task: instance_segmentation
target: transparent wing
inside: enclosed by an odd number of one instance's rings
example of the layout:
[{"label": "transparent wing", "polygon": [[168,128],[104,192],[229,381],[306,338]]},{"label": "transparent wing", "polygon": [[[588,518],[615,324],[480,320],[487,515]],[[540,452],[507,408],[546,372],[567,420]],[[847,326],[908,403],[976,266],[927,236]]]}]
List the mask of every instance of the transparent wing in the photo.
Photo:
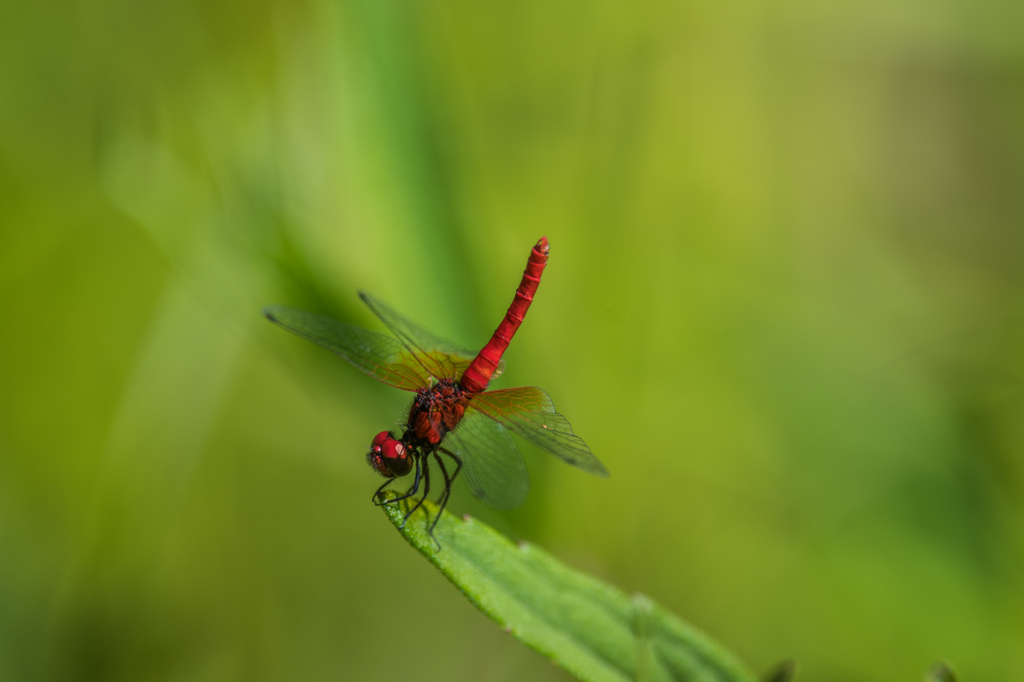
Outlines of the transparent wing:
[{"label": "transparent wing", "polygon": [[490,391],[474,396],[469,405],[502,425],[507,429],[545,449],[570,464],[590,474],[601,477],[608,477],[609,473],[602,463],[596,458],[583,440],[574,434],[571,425],[563,416],[556,412],[550,398],[543,390],[533,387],[518,388]]},{"label": "transparent wing", "polygon": [[430,375],[405,347],[392,338],[351,325],[342,323],[327,317],[284,306],[271,306],[263,309],[263,313],[270,321],[287,330],[334,352],[361,370],[386,384],[402,389],[413,391],[430,385]]},{"label": "transparent wing", "polygon": [[470,404],[457,428],[447,436],[445,443],[464,463],[460,474],[475,497],[496,509],[509,509],[519,506],[525,499],[529,486],[529,475],[524,461],[514,442],[503,426],[474,409]]},{"label": "transparent wing", "polygon": [[[396,311],[389,305],[364,291],[360,291],[359,296],[396,336],[411,354],[417,358],[424,370],[436,379],[460,379],[477,354],[457,344],[434,334],[420,327]],[[505,363],[501,360],[492,378],[496,378],[504,371]]]}]

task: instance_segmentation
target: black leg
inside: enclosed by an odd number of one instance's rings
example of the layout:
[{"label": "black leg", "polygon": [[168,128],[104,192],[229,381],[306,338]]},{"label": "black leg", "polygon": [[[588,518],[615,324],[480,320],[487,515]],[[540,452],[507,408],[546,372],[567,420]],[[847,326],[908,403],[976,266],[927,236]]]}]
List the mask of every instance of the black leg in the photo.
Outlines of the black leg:
[{"label": "black leg", "polygon": [[442,474],[445,480],[445,490],[439,498],[438,503],[441,512],[446,505],[451,491],[451,484],[453,479],[449,477],[443,461],[437,451],[432,452],[442,472]]},{"label": "black leg", "polygon": [[371,500],[375,505],[380,506],[384,504],[377,501],[378,497],[384,489],[386,487],[396,480],[394,476],[386,480],[377,490],[372,497]]},{"label": "black leg", "polygon": [[[392,504],[408,498],[416,494],[418,490],[421,474],[421,470],[420,457],[416,457],[415,463],[416,469],[414,482],[412,487],[404,494],[394,499],[382,503],[376,502],[374,503],[378,506],[382,506],[384,504]],[[390,479],[384,484],[386,485],[396,479]]]},{"label": "black leg", "polygon": [[450,451],[444,448],[439,448],[439,451],[445,453],[450,457],[456,462],[457,466],[455,471],[451,477],[451,482],[454,483],[462,467],[462,460],[457,456]]},{"label": "black leg", "polygon": [[463,464],[460,458],[450,451],[444,448],[439,448],[438,450],[449,456],[456,464],[456,468],[453,474],[449,477],[442,459],[437,451],[433,453],[445,477],[446,487],[445,493],[439,501],[439,511],[433,523],[430,527],[429,532],[440,550],[440,544],[433,535],[433,531],[439,521],[441,514],[445,509],[451,494],[451,488],[460,472]]},{"label": "black leg", "polygon": [[439,509],[432,524],[430,525],[428,533],[437,545],[439,550],[441,549],[440,544],[434,536],[433,532],[449,500],[453,478],[449,478],[447,471],[439,454],[435,450],[432,454],[436,460],[442,472],[445,482],[445,491],[439,499]]},{"label": "black leg", "polygon": [[429,481],[429,461],[427,456],[422,456],[422,465],[424,485],[424,491],[422,496],[415,506],[405,514],[403,521],[399,528],[404,528],[405,524],[412,514],[422,506],[429,493],[430,482]]}]

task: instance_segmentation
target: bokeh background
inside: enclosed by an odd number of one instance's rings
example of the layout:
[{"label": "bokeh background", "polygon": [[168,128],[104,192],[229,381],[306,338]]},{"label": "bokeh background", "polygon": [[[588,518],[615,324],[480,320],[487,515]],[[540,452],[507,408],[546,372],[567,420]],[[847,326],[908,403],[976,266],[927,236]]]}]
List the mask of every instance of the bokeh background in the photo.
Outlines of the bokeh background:
[{"label": "bokeh background", "polygon": [[525,446],[534,486],[523,508],[503,514],[479,506],[460,485],[452,504],[630,591],[642,591],[722,641],[759,671],[795,656],[805,682],[920,680],[930,661],[947,657],[973,682],[1024,680],[1024,4],[985,2],[481,2],[380,0],[10,2],[0,3],[0,678],[7,680],[567,680],[566,674],[498,631],[405,543],[368,499],[379,481],[362,459],[372,434],[397,422],[409,398],[261,319],[262,304],[289,303],[381,331],[354,293],[366,287],[433,330],[469,346],[481,346],[506,310],[533,242],[547,234],[552,256],[536,303],[507,356],[509,370],[497,386],[542,385],[613,474],[595,480]]}]

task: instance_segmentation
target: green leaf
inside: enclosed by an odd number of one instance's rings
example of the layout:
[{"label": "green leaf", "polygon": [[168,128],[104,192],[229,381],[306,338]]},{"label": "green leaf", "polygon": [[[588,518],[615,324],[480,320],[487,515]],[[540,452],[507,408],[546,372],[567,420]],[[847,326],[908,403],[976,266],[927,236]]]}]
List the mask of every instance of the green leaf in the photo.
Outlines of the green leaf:
[{"label": "green leaf", "polygon": [[930,666],[926,676],[926,682],[957,682],[958,677],[950,664],[944,661],[937,661]]},{"label": "green leaf", "polygon": [[[443,549],[439,550],[427,533],[427,524],[439,511],[428,501],[402,526],[403,517],[411,507],[410,499],[382,507],[406,540],[440,570],[479,610],[523,643],[587,682],[658,682],[676,680],[691,682],[754,682],[758,677],[722,646],[640,594],[632,598],[615,587],[570,568],[542,550],[528,543],[515,544],[488,526],[468,516],[459,519],[444,511],[434,532]],[[393,493],[385,493],[387,500],[397,496]]]},{"label": "green leaf", "polygon": [[796,674],[796,663],[792,660],[787,660],[782,662],[772,669],[762,677],[762,682],[788,682],[794,679]]}]

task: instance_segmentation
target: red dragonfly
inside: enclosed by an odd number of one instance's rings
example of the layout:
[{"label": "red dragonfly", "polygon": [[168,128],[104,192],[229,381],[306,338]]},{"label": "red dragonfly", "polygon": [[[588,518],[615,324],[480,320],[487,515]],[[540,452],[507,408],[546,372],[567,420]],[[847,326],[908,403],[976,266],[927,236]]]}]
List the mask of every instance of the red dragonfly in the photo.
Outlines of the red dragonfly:
[{"label": "red dragonfly", "polygon": [[[394,338],[289,307],[275,306],[264,308],[264,315],[272,322],[335,353],[383,383],[416,393],[401,437],[394,431],[382,431],[375,436],[366,459],[372,468],[387,479],[374,495],[374,500],[393,481],[415,471],[413,484],[404,494],[383,504],[390,504],[417,495],[422,480],[424,494],[405,516],[405,521],[422,505],[430,490],[430,459],[434,458],[444,479],[444,491],[439,498],[439,511],[428,531],[431,535],[449,499],[452,484],[461,472],[472,493],[480,500],[500,510],[521,505],[530,484],[524,461],[508,432],[519,435],[589,474],[607,478],[610,474],[561,414],[557,413],[548,394],[535,386],[487,391],[488,383],[505,369],[502,356],[524,318],[536,293],[549,253],[547,238],[541,238],[531,251],[525,271],[510,308],[489,341],[477,355],[419,327],[386,304],[362,291],[360,297],[394,334]],[[450,476],[441,455],[447,455],[456,466]]]}]

